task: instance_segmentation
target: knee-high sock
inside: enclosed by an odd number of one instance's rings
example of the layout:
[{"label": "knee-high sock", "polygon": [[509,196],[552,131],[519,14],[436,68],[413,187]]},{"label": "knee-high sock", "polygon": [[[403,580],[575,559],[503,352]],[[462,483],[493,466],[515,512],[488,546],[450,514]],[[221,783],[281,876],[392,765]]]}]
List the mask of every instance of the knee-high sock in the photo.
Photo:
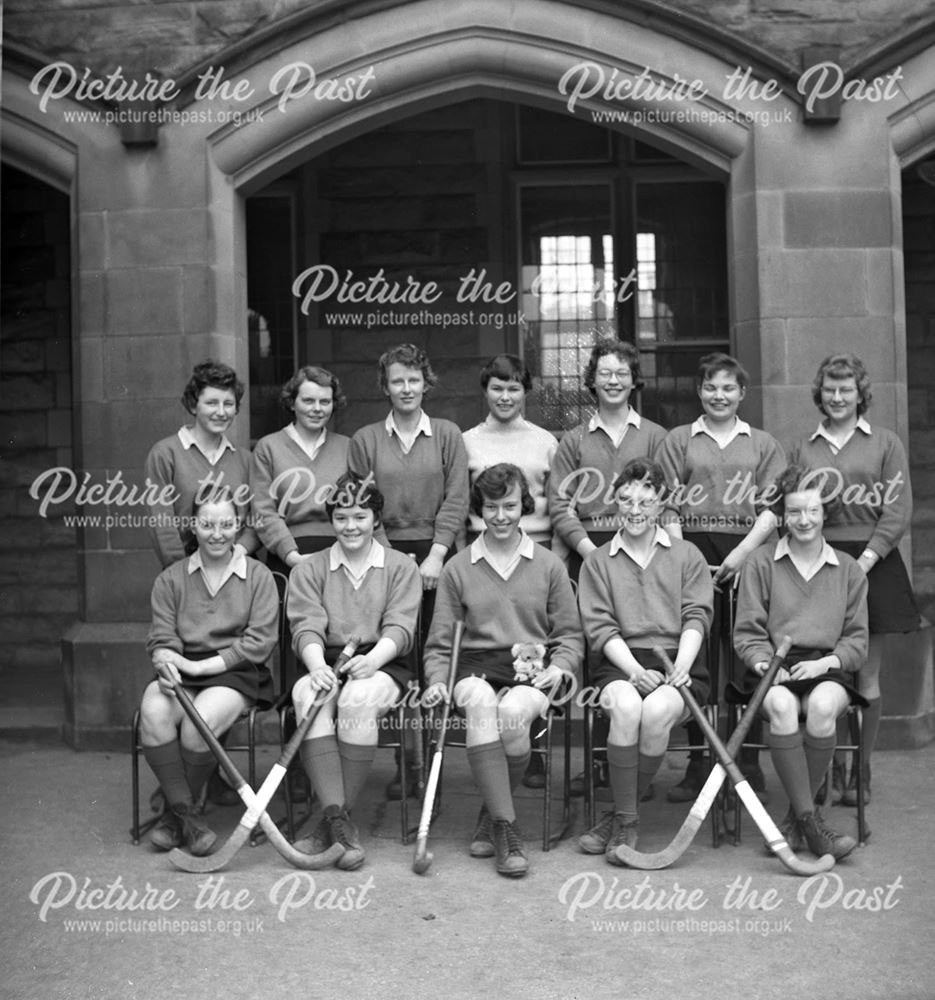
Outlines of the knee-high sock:
[{"label": "knee-high sock", "polygon": [[333,733],[325,736],[303,741],[300,748],[300,755],[303,766],[321,806],[325,809],[329,806],[344,806],[344,783],[341,758],[336,737]]},{"label": "knee-high sock", "polygon": [[506,758],[511,791],[515,789],[521,781],[525,773],[531,758],[531,751],[528,751],[523,754],[516,756],[507,755]]},{"label": "knee-high sock", "polygon": [[[701,728],[694,719],[690,719],[686,724],[686,730],[689,743],[694,746],[702,746],[704,743],[704,737]],[[704,751],[699,749],[689,751],[688,772],[697,772],[701,770],[704,758]]]},{"label": "knee-high sock", "polygon": [[515,822],[515,814],[510,786],[510,778],[506,755],[501,741],[497,740],[467,748],[468,760],[471,772],[490,814],[493,819],[502,819]]},{"label": "knee-high sock", "polygon": [[625,746],[609,743],[607,749],[609,780],[613,796],[615,812],[624,814],[631,820],[638,818],[638,782],[639,752],[637,744]]},{"label": "knee-high sock", "polygon": [[650,755],[640,752],[638,760],[638,800],[642,800],[658,771],[664,759],[665,754],[655,755]]},{"label": "knee-high sock", "polygon": [[769,732],[767,737],[774,766],[788,796],[795,815],[800,816],[813,810],[812,795],[810,789],[809,773],[804,750],[801,732],[784,735],[777,735]]},{"label": "knee-high sock", "polygon": [[142,747],[144,757],[156,777],[169,805],[184,804],[191,804],[192,800],[191,791],[187,780],[179,742],[177,739],[165,744]]},{"label": "knee-high sock", "polygon": [[836,735],[832,734],[826,737],[819,737],[806,733],[803,740],[805,756],[808,770],[810,791],[813,799],[821,785],[833,757],[836,743]]},{"label": "knee-high sock", "polygon": [[364,785],[372,767],[376,752],[376,745],[361,745],[349,743],[338,739],[337,744],[342,766],[345,804],[348,810],[352,809]]},{"label": "knee-high sock", "polygon": [[216,759],[210,750],[192,750],[182,745],[181,755],[187,780],[191,791],[192,802],[197,802],[204,786],[210,775],[214,772],[216,765]]}]

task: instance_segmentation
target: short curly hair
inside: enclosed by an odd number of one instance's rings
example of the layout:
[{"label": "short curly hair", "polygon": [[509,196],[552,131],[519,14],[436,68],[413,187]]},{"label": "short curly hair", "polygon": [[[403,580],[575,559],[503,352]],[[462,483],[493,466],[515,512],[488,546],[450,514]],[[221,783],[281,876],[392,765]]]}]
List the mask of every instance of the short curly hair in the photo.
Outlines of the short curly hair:
[{"label": "short curly hair", "polygon": [[496,378],[505,381],[518,381],[527,393],[532,390],[532,378],[528,369],[518,356],[510,354],[500,354],[490,360],[480,372],[480,385],[485,392],[492,378]]},{"label": "short curly hair", "polygon": [[614,497],[621,488],[634,481],[643,482],[651,487],[659,500],[665,499],[668,489],[664,471],[659,464],[643,457],[638,457],[627,462],[612,484],[612,490]]},{"label": "short curly hair", "polygon": [[812,385],[812,397],[815,404],[823,414],[828,415],[822,403],[822,388],[825,377],[838,380],[854,377],[858,393],[857,414],[864,415],[872,401],[871,381],[865,366],[860,358],[852,353],[838,353],[826,357],[820,364]]},{"label": "short curly hair", "polygon": [[339,509],[348,509],[358,506],[373,511],[376,527],[381,523],[384,504],[384,495],[375,487],[373,474],[361,477],[351,473],[345,473],[335,483],[328,498],[325,502],[325,508],[329,521],[333,521],[335,511]]},{"label": "short curly hair", "polygon": [[642,378],[638,351],[634,345],[625,341],[614,339],[604,339],[596,343],[591,352],[583,377],[584,384],[591,394],[596,397],[595,380],[598,367],[600,360],[609,355],[615,355],[628,365],[631,373],[633,390],[638,392],[644,385]]},{"label": "short curly hair", "polygon": [[701,386],[719,372],[723,371],[733,376],[736,380],[741,389],[747,389],[749,382],[749,374],[741,363],[735,358],[723,352],[714,352],[701,357],[696,375],[696,387],[700,390]]},{"label": "short curly hair", "polygon": [[516,486],[520,486],[521,502],[521,511],[524,516],[535,511],[535,502],[530,492],[527,479],[519,467],[511,463],[498,463],[485,469],[479,474],[471,489],[471,512],[481,518],[484,500],[500,500]]},{"label": "short curly hair", "polygon": [[295,373],[283,386],[280,393],[280,402],[285,410],[292,412],[301,385],[306,381],[311,382],[319,386],[332,389],[333,406],[336,411],[347,403],[340,381],[333,373],[322,367],[311,365],[307,365],[299,368]]},{"label": "short curly hair", "polygon": [[769,507],[781,522],[785,513],[785,499],[788,494],[813,489],[819,490],[821,496],[824,519],[826,523],[839,512],[843,504],[840,488],[840,483],[836,477],[831,486],[832,492],[828,493],[829,474],[835,470],[824,468],[815,469],[799,464],[793,464],[786,467],[776,479],[770,489],[776,495]]},{"label": "short curly hair", "polygon": [[230,366],[208,359],[195,366],[181,397],[182,404],[188,413],[193,414],[201,393],[208,388],[216,388],[233,392],[238,412],[245,389],[244,385],[238,378],[235,371]]},{"label": "short curly hair", "polygon": [[420,370],[424,380],[426,393],[438,383],[438,378],[433,370],[427,354],[423,349],[412,343],[404,343],[389,349],[382,354],[378,362],[378,379],[380,388],[385,394],[388,390],[388,369],[394,362],[408,368]]}]

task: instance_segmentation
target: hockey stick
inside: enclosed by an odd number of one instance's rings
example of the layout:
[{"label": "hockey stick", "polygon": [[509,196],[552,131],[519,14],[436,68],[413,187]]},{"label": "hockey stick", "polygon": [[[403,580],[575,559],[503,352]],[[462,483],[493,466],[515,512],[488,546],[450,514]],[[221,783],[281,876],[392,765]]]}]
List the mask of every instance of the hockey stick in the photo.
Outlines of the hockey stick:
[{"label": "hockey stick", "polygon": [[[737,794],[763,835],[769,847],[790,871],[800,876],[809,876],[830,870],[836,864],[833,856],[827,854],[813,861],[801,859],[794,853],[728,752],[711,724],[700,708],[687,685],[682,685],[679,690],[687,706],[735,788]],[[664,651],[656,646],[656,651],[669,671],[673,668]]]},{"label": "hockey stick", "polygon": [[[617,859],[632,867],[643,870],[656,870],[668,867],[681,857],[690,845],[708,814],[727,776],[725,769],[716,762],[674,840],[663,850],[652,854],[639,852],[625,845],[616,848]],[[768,666],[751,697],[743,714],[726,745],[726,751],[732,759],[736,756],[792,644],[791,640],[787,635],[782,640],[769,662]]]},{"label": "hockey stick", "polygon": [[427,872],[433,861],[433,856],[427,849],[428,837],[438,783],[440,778],[442,759],[453,695],[456,673],[464,627],[464,622],[459,620],[454,625],[447,683],[447,697],[445,701],[441,722],[441,729],[432,760],[429,777],[425,789],[412,866],[414,872],[421,875]]},{"label": "hockey stick", "polygon": [[[286,838],[268,815],[266,809],[286,774],[290,764],[326,699],[313,704],[271,769],[258,792],[254,793],[180,684],[176,682],[174,689],[182,707],[219,761],[247,808],[238,825],[223,846],[211,855],[200,858],[175,848],[169,856],[173,864],[182,870],[197,873],[214,872],[226,866],[246,842],[255,826],[259,823],[272,844],[295,867],[315,871],[330,866],[342,856],[343,848],[336,843],[320,854],[312,855],[296,849]],[[335,664],[336,671],[353,656],[360,639],[353,637],[345,646]]]}]

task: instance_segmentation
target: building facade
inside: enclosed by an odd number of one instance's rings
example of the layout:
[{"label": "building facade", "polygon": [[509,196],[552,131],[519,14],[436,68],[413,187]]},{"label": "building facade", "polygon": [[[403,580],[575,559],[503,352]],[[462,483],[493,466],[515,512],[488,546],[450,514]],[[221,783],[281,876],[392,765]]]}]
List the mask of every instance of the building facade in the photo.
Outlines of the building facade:
[{"label": "building facade", "polygon": [[[716,348],[736,353],[753,377],[743,415],[788,445],[817,423],[809,386],[819,361],[834,350],[859,353],[874,378],[873,420],[898,431],[910,450],[917,509],[907,556],[926,612],[935,598],[935,431],[935,21],[926,2],[697,2],[524,0],[453,5],[440,0],[320,2],[46,3],[6,5],[3,78],[3,420],[6,470],[1,485],[4,657],[19,670],[64,650],[67,737],[78,747],[121,740],[148,666],[142,646],[156,561],[131,496],[151,444],[184,422],[179,395],[193,364],[209,356],[229,362],[250,384],[234,433],[241,446],[280,426],[274,395],[298,363],[322,363],[339,373],[351,402],[335,424],[345,434],[385,413],[374,362],[387,345],[410,340],[427,348],[442,381],[428,409],[468,428],[485,412],[476,377],[482,362],[498,351],[521,352],[537,376],[529,416],[560,434],[583,414],[580,366],[596,336],[615,334],[638,343],[648,381],[639,407],[667,427],[695,414],[692,377],[699,355]],[[928,630],[911,641],[886,679],[884,740],[907,746],[935,736]]]}]

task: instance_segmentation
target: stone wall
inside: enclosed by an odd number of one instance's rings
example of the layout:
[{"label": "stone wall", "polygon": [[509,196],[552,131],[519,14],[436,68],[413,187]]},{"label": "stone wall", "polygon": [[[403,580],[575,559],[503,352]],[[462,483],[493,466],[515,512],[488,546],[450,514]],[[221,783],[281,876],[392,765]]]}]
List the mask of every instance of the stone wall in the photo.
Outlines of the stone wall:
[{"label": "stone wall", "polygon": [[57,507],[55,517],[37,517],[37,503],[28,494],[29,485],[39,473],[57,466],[72,467],[72,425],[69,228],[68,198],[6,165],[2,172],[3,283],[0,310],[2,349],[0,356],[0,581],[0,668],[19,671],[59,662],[59,637],[79,613],[75,529],[65,524],[62,516],[74,508]]},{"label": "stone wall", "polygon": [[[199,63],[206,62],[225,47],[289,17],[314,8],[338,8],[338,4],[312,3],[307,0],[205,0],[189,3],[174,2],[128,3],[118,0],[9,0],[4,6],[4,32],[7,37],[40,52],[103,73],[121,65],[127,73],[155,70],[172,77]],[[931,0],[686,0],[658,3],[647,0],[620,4],[594,2],[596,8],[630,9],[638,22],[653,14],[678,21],[680,14],[688,14],[765,50],[794,70],[799,68],[801,50],[810,45],[840,45],[842,63],[852,62],[863,51],[931,16]]]}]

